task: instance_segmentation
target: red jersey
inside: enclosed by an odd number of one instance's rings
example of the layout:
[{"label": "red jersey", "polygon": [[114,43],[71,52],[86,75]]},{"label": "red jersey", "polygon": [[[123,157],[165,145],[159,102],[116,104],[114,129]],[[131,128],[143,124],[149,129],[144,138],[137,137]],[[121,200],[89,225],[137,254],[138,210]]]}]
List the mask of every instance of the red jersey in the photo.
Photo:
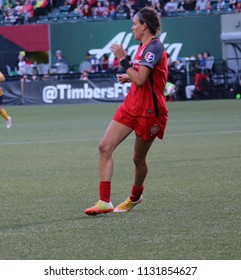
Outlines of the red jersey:
[{"label": "red jersey", "polygon": [[149,76],[145,82],[142,86],[137,86],[132,82],[131,88],[122,105],[122,107],[125,111],[134,116],[153,117],[167,114],[166,100],[164,94],[165,87],[167,80],[168,72],[167,57],[166,52],[163,45],[157,37],[145,45],[140,44],[134,59],[132,67],[138,72],[140,65],[146,66],[150,68],[151,72]]}]

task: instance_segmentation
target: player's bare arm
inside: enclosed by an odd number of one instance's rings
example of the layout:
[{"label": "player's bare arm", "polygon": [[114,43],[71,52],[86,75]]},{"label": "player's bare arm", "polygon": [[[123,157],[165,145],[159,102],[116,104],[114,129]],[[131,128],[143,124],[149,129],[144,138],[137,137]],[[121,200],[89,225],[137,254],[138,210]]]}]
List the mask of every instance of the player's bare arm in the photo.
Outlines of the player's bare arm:
[{"label": "player's bare arm", "polygon": [[132,68],[130,68],[126,71],[132,82],[133,82],[137,85],[135,86],[142,86],[144,84],[151,72],[151,69],[146,66],[140,66],[139,70],[138,72]]}]

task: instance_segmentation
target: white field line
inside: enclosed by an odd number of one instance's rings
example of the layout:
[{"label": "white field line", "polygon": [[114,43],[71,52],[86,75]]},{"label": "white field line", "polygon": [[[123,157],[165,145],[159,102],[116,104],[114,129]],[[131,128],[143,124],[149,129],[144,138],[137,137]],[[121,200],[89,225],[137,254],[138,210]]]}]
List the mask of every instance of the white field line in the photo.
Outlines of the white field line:
[{"label": "white field line", "polygon": [[[44,140],[26,141],[6,142],[0,143],[0,146],[17,145],[39,144],[51,144],[62,143],[77,142],[98,141],[101,139],[91,138],[80,138],[76,139],[64,139],[48,140]],[[166,132],[165,137],[173,137],[198,136],[218,135],[233,134],[241,134],[241,130],[231,130],[229,131],[213,131],[209,132],[209,131],[198,132],[194,132],[174,133],[167,133]],[[126,139],[132,139],[134,138],[134,134]]]}]

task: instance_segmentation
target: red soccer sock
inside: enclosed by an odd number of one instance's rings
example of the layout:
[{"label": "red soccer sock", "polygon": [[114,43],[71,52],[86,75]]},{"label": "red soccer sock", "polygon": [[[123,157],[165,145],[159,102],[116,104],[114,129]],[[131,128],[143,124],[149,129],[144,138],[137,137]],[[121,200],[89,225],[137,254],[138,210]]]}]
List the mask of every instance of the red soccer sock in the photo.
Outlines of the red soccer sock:
[{"label": "red soccer sock", "polygon": [[99,184],[99,192],[100,200],[104,201],[108,203],[110,202],[110,198],[111,186],[111,182],[109,181],[101,181]]},{"label": "red soccer sock", "polygon": [[134,185],[133,184],[132,191],[130,197],[130,198],[133,202],[138,201],[142,194],[144,189],[144,185],[141,186],[141,187]]}]

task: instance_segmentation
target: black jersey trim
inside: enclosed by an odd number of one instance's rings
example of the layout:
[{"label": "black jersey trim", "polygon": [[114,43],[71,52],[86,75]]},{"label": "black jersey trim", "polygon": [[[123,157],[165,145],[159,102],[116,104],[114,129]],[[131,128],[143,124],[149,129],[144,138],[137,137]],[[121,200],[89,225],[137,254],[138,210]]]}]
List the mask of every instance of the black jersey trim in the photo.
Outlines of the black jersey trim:
[{"label": "black jersey trim", "polygon": [[154,88],[153,75],[152,77],[153,73],[152,71],[150,74],[150,83],[152,91],[152,93],[154,108],[156,117],[160,116],[160,113],[158,107],[158,103],[157,96],[154,90]]}]

